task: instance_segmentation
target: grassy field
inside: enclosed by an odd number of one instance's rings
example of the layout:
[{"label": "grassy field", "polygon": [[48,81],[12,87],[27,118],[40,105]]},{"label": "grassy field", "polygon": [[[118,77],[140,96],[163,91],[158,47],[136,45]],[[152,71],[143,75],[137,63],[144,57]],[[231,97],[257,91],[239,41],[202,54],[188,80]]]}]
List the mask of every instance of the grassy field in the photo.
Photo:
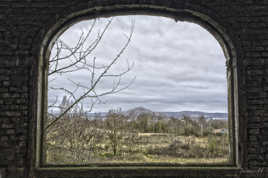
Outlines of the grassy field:
[{"label": "grassy field", "polygon": [[[67,164],[72,164],[76,165],[96,163],[163,163],[194,164],[201,164],[205,163],[212,164],[220,164],[228,162],[229,152],[229,141],[227,120],[208,120],[203,117],[197,118],[184,117],[180,119],[157,116],[153,114],[143,114],[135,118],[127,116],[121,113],[110,112],[105,118],[89,118],[78,115],[67,115],[54,124],[50,129],[45,131],[44,136],[43,159],[46,164],[62,165]],[[47,122],[52,122],[54,118],[48,118]]]},{"label": "grassy field", "polygon": [[162,133],[117,133],[116,139],[113,140],[111,136],[109,138],[109,133],[104,133],[100,133],[98,138],[94,140],[84,140],[74,138],[70,139],[63,139],[59,137],[51,140],[46,143],[46,164],[79,164],[102,163],[168,163],[191,164],[218,164],[227,163],[229,154],[228,147],[228,143],[227,135],[212,135],[204,137],[188,136],[178,136],[174,134]]}]

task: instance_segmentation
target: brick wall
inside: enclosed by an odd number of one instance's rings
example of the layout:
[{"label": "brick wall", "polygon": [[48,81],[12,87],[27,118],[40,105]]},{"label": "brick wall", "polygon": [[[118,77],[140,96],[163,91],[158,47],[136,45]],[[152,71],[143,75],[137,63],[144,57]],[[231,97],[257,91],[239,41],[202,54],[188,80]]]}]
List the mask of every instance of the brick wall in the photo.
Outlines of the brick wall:
[{"label": "brick wall", "polygon": [[[103,12],[119,14],[130,10],[135,11],[156,12],[174,14],[173,10],[179,9],[188,13],[189,10],[204,14],[214,20],[221,29],[217,29],[230,38],[234,46],[234,50],[237,56],[238,82],[239,124],[239,148],[242,166],[243,170],[254,170],[268,166],[268,0],[262,0],[142,0],[74,0],[70,1],[64,0],[0,0],[0,167],[5,169],[6,175],[18,177],[15,173],[16,168],[24,168],[23,175],[28,176],[34,174],[34,161],[36,124],[37,82],[39,53],[46,34],[54,26],[63,20],[72,21],[66,17],[73,13],[96,7],[103,7],[88,12],[89,16],[95,17]],[[205,24],[213,23],[207,19],[203,19]]]}]

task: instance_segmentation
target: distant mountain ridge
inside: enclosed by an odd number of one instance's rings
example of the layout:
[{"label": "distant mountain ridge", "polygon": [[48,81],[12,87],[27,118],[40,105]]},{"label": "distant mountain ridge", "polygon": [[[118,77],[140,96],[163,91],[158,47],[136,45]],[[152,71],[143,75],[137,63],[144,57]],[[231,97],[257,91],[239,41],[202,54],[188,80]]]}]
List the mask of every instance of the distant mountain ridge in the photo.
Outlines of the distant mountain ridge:
[{"label": "distant mountain ridge", "polygon": [[197,111],[182,111],[178,112],[163,112],[166,116],[173,117],[181,117],[185,116],[196,117],[204,116],[206,118],[227,118],[228,116],[228,114],[227,113],[223,113],[215,112],[217,113],[212,113]]},{"label": "distant mountain ridge", "polygon": [[[206,118],[211,119],[226,119],[228,118],[228,114],[227,113],[213,112],[213,113],[198,111],[187,111],[169,112],[158,112],[152,111],[149,109],[142,107],[137,107],[126,111],[122,111],[123,114],[133,119],[136,119],[139,115],[144,114],[153,114],[157,116],[170,117],[178,118],[182,118],[184,116],[188,116],[194,118],[200,117],[203,116]],[[98,113],[88,113],[88,116],[97,116],[104,117],[108,114],[105,112],[100,112]]]}]

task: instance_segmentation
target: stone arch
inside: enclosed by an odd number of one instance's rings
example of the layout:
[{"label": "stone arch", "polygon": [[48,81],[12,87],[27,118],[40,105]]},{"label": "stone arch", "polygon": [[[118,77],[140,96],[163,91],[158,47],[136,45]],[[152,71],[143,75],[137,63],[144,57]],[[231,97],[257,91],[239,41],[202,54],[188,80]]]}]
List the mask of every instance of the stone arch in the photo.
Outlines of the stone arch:
[{"label": "stone arch", "polygon": [[[237,155],[238,151],[237,150],[238,145],[237,140],[239,139],[238,133],[234,133],[237,128],[236,128],[240,123],[238,115],[239,114],[238,109],[234,107],[238,102],[238,75],[237,56],[237,48],[231,37],[231,33],[222,25],[218,22],[217,18],[213,18],[210,13],[207,14],[194,8],[186,8],[185,4],[168,3],[161,5],[161,2],[148,4],[149,3],[137,3],[133,0],[133,4],[123,5],[119,3],[111,5],[95,4],[88,5],[89,7],[85,9],[84,8],[64,13],[67,14],[55,23],[51,22],[45,34],[42,39],[39,56],[39,63],[38,67],[39,75],[37,84],[40,84],[37,99],[38,113],[42,112],[42,97],[46,96],[45,91],[41,89],[45,86],[39,82],[44,80],[45,73],[43,67],[47,65],[47,61],[54,42],[62,33],[76,22],[86,19],[92,19],[98,17],[107,17],[119,15],[132,15],[139,14],[161,16],[172,18],[176,21],[186,21],[198,24],[210,32],[219,42],[224,52],[227,61],[226,63],[231,73],[230,85],[228,90],[231,91],[230,97],[232,101],[230,108],[230,115],[233,119],[231,124],[232,126],[233,134],[232,135],[236,146],[233,149],[233,156],[235,161],[234,165],[239,165],[241,155]],[[38,158],[37,161],[39,163]]]},{"label": "stone arch", "polygon": [[59,19],[57,22],[53,23],[46,24],[48,27],[46,32],[41,41],[41,45],[40,54],[41,57],[46,57],[50,54],[45,53],[51,49],[55,40],[66,30],[71,26],[76,23],[83,20],[92,19],[100,17],[108,17],[122,15],[144,15],[163,16],[174,19],[176,21],[186,21],[195,23],[201,26],[211,33],[217,40],[221,46],[224,52],[225,56],[227,60],[232,59],[236,63],[236,47],[231,38],[231,33],[228,32],[228,29],[224,28],[224,26],[218,23],[216,19],[211,17],[207,14],[195,10],[183,8],[168,8],[160,6],[131,5],[123,6],[125,5],[119,6],[112,6],[109,8],[99,7],[84,9],[75,12],[71,12],[67,15]]}]

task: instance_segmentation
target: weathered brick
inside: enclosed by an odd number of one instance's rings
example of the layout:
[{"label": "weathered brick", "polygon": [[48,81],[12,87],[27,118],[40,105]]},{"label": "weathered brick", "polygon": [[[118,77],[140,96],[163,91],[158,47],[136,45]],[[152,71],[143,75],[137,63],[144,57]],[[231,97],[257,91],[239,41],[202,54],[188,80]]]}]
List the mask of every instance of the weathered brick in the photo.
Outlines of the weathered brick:
[{"label": "weathered brick", "polygon": [[[243,166],[248,169],[255,169],[262,166],[267,168],[268,162],[267,146],[268,140],[267,124],[268,120],[268,31],[268,2],[265,0],[79,0],[73,1],[59,0],[55,1],[47,0],[30,0],[24,1],[0,0],[0,142],[0,166],[11,167],[13,166],[18,168],[23,167],[25,162],[29,162],[31,158],[28,153],[35,155],[35,150],[31,150],[32,145],[28,145],[28,141],[33,139],[28,137],[34,136],[30,131],[29,122],[36,128],[34,111],[36,102],[34,100],[36,92],[36,77],[38,68],[39,50],[46,34],[60,20],[76,12],[86,11],[92,8],[93,12],[87,13],[96,16],[102,13],[99,9],[103,9],[107,12],[122,14],[130,10],[138,13],[137,8],[143,12],[149,9],[148,13],[158,12],[162,13],[167,12],[174,15],[178,15],[178,19],[183,19],[192,12],[198,12],[192,14],[202,14],[195,19],[203,19],[202,24],[211,24],[210,29],[214,28],[224,33],[218,36],[229,36],[235,49],[227,45],[228,49],[233,49],[237,56],[238,74],[239,81],[238,85],[241,92],[238,99],[239,106],[234,106],[248,113],[246,114],[239,110],[239,115],[241,120],[237,123],[247,123],[248,125],[239,125],[248,135],[239,135],[238,138],[243,138],[245,143],[242,147],[244,159]],[[25,149],[27,144],[29,150]],[[228,41],[227,38],[223,41]],[[15,134],[22,134],[19,136]]]}]

